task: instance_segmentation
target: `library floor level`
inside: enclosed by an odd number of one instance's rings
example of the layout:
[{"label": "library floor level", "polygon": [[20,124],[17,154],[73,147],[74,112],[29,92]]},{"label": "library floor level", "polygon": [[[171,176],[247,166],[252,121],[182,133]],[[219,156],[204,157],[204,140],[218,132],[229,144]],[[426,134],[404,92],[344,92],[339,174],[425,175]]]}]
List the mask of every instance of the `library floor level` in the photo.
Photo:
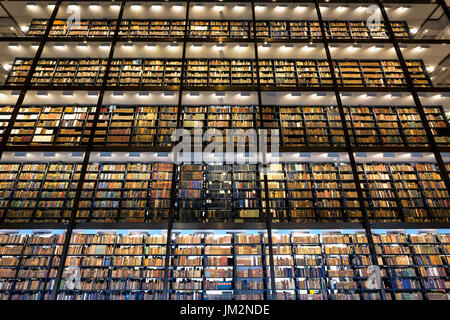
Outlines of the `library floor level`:
[{"label": "library floor level", "polygon": [[0,1],[0,300],[269,300],[450,300],[450,13],[448,1],[319,1],[315,0],[221,1],[102,1],[12,1]]}]

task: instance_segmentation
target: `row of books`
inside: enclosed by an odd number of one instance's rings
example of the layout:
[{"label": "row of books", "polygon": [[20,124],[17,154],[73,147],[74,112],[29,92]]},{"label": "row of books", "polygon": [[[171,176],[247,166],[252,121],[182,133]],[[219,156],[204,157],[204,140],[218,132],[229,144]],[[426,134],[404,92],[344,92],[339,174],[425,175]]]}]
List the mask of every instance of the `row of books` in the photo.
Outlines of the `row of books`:
[{"label": "row of books", "polygon": [[[187,37],[198,38],[252,39],[256,31],[256,38],[285,39],[322,39],[321,27],[318,21],[256,21],[254,30],[253,21],[231,20],[189,20],[187,27],[184,20],[135,20],[125,19],[120,21],[118,37],[135,38],[183,38],[187,29]],[[112,37],[116,32],[117,20],[103,20],[98,19],[73,21],[69,26],[66,20],[56,18],[50,30],[50,37]],[[389,34],[384,22],[374,25],[361,21],[324,21],[324,26],[328,39],[389,39]],[[42,36],[48,23],[47,19],[33,19],[27,32],[27,36]],[[397,38],[406,39],[411,38],[406,21],[396,21],[390,23]]]},{"label": "row of books", "polygon": [[[84,230],[76,230],[71,239],[63,279],[58,292],[58,299],[92,300],[99,299],[144,299],[143,293],[157,299],[211,299],[238,300],[247,295],[255,299],[268,299],[274,289],[277,299],[302,300],[379,300],[384,294],[384,299],[405,300],[448,300],[450,285],[448,281],[448,261],[450,237],[446,230],[373,230],[372,236],[377,260],[372,262],[368,238],[363,231],[292,230],[272,231],[273,264],[275,287],[272,289],[268,241],[266,232],[213,232],[177,231],[171,236],[169,262],[166,267],[163,254],[159,253],[139,251],[143,248],[161,249],[166,247],[167,236],[161,230],[137,232],[127,232]],[[52,263],[50,259],[39,265],[27,265],[22,262],[29,258],[45,257],[50,253],[54,260],[61,252],[64,236],[60,234],[30,235],[1,232],[0,241],[0,261],[10,262],[17,256],[18,264],[2,264],[0,279],[2,299],[48,299],[60,260]],[[32,254],[21,252],[33,243],[38,243],[39,251]],[[163,295],[164,275],[168,270],[167,295]],[[124,264],[123,261],[139,261],[139,264]],[[240,248],[250,249],[241,253],[235,251]],[[380,272],[378,277],[374,265],[379,266]],[[15,247],[23,249],[18,253],[14,252]],[[211,265],[210,261],[222,261]]]},{"label": "row of books", "polygon": [[[275,221],[285,222],[338,221],[359,221],[362,217],[356,186],[350,164],[346,163],[281,163],[268,165],[267,187],[261,165],[251,164],[242,165],[186,164],[178,166],[174,189],[174,216],[176,221],[217,221],[226,222],[263,221],[267,206]],[[147,221],[155,222],[167,220],[171,211],[173,163],[138,163],[89,163],[83,182],[80,200],[77,206],[76,220],[80,221],[99,222],[130,221]],[[357,168],[365,203],[370,219],[376,221],[448,221],[449,196],[438,166],[433,163],[386,163],[358,163]],[[0,185],[2,189],[0,201],[3,222],[27,222],[36,221],[59,222],[68,220],[73,211],[75,194],[80,178],[81,163],[2,163],[0,167]]]},{"label": "row of books", "polygon": [[[248,86],[255,85],[257,81],[255,60],[249,59],[187,59],[182,70],[182,59],[121,59],[115,58],[106,77],[108,86],[172,86],[182,84],[188,86]],[[284,86],[289,87],[318,86],[333,86],[331,70],[327,60],[318,60],[262,59],[257,61],[259,73],[259,83],[263,86]],[[105,77],[106,59],[50,59],[46,58],[38,61],[31,80],[32,86],[47,85],[63,86],[74,85],[101,85]],[[396,60],[333,60],[338,85],[343,86],[368,87],[399,87],[406,86],[406,82],[400,62]],[[28,75],[33,60],[25,58],[16,58],[6,80],[7,85],[23,85]],[[407,60],[408,69],[416,86],[431,86],[431,82],[422,60]]]},{"label": "row of books", "polygon": [[[224,136],[226,129],[279,129],[281,145],[289,147],[308,146],[324,146],[341,147],[346,145],[343,127],[338,107],[334,106],[263,106],[261,120],[259,106],[251,106],[217,105],[219,106],[182,106],[180,127],[192,131],[196,128],[220,130]],[[54,145],[81,146],[87,144],[93,124],[93,119],[96,107],[79,105],[56,105],[30,106],[26,105],[20,108],[8,140],[7,145]],[[171,106],[106,105],[101,107],[99,119],[95,128],[94,145],[137,145],[172,146],[171,136],[177,126],[178,106]],[[345,119],[352,146],[428,146],[429,144],[417,109],[412,106],[350,106],[344,108]],[[425,106],[424,110],[436,142],[440,146],[450,146],[450,124],[442,106]],[[12,106],[0,106],[0,115],[7,120],[11,118]],[[4,127],[9,123],[5,120]],[[246,144],[250,143],[247,138]]]}]

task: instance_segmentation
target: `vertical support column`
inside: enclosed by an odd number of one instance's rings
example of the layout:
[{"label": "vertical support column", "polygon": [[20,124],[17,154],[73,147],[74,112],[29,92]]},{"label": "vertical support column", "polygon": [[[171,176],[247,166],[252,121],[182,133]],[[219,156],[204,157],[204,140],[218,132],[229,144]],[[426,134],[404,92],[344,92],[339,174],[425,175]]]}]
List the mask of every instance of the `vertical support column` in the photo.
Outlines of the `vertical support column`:
[{"label": "vertical support column", "polygon": [[[327,57],[328,62],[333,83],[334,90],[345,137],[346,147],[349,158],[359,202],[362,213],[363,222],[362,224],[366,232],[370,250],[373,265],[377,265],[377,258],[370,225],[368,217],[368,213],[366,207],[359,177],[353,149],[348,131],[347,123],[346,123],[344,110],[337,81],[333,63],[326,33],[324,26],[324,22],[321,14],[319,2],[315,1],[316,10],[321,30],[323,43]],[[382,288],[381,293],[382,299],[385,300],[385,295],[384,288]]]},{"label": "vertical support column", "polygon": [[3,138],[0,142],[0,159],[2,158],[3,152],[13,127],[13,123],[14,123],[25,98],[27,92],[30,88],[30,84],[34,73],[47,41],[49,37],[50,31],[60,7],[62,1],[58,0],[56,3],[49,20],[44,33],[42,37],[38,48],[36,52],[26,78],[23,85],[11,115],[11,117],[5,130],[3,136]]},{"label": "vertical support column", "polygon": [[112,40],[109,54],[100,91],[92,126],[87,145],[80,173],[80,177],[76,191],[74,202],[70,219],[68,226],[66,230],[65,240],[61,257],[60,265],[59,265],[51,297],[52,301],[56,299],[65,266],[65,262],[67,257],[69,245],[73,230],[76,224],[76,218],[83,185],[94,141],[95,131],[100,114],[100,110],[103,102],[104,94],[107,88],[108,77],[116,45],[121,22],[126,2],[122,1],[117,20],[115,32]]},{"label": "vertical support column", "polygon": [[[276,288],[273,253],[272,238],[272,217],[270,209],[268,205],[269,198],[268,183],[267,172],[268,171],[264,170],[264,182],[265,202],[266,224],[267,233],[268,237],[269,259],[270,266],[269,264],[270,275],[272,300],[276,300]],[[256,25],[255,2],[256,1],[252,0],[251,3],[252,16],[253,30],[253,37],[254,51],[256,79],[257,92],[258,98],[259,118],[261,124],[263,123],[262,102],[260,79],[259,67],[258,44],[256,33]],[[262,165],[260,166],[260,170],[263,165],[266,166],[266,153],[261,153],[261,158]],[[259,137],[258,139],[258,147],[259,145]],[[262,151],[259,149],[258,153]],[[256,126],[257,131],[258,133],[258,129]]]},{"label": "vertical support column", "polygon": [[[172,233],[175,210],[175,196],[176,190],[175,186],[177,181],[176,177],[177,175],[177,165],[174,161],[176,156],[172,152],[172,160],[174,164],[172,175],[171,195],[170,214],[168,224],[167,235],[167,239],[165,261],[165,270],[163,284],[163,294],[166,300],[168,298],[169,289],[168,286],[168,279],[170,257],[171,241],[171,237]],[[185,20],[183,41],[182,56],[180,79],[180,83],[178,93],[178,99],[177,122],[176,129],[181,128],[182,108],[182,97],[184,89],[184,85],[185,73],[184,71],[185,67],[188,28],[189,18],[190,0],[189,0],[185,2],[186,6]]]},{"label": "vertical support column", "polygon": [[[436,143],[432,132],[428,122],[426,116],[423,106],[417,93],[415,85],[409,72],[408,67],[393,31],[390,21],[383,4],[380,0],[377,0],[380,10],[389,34],[389,37],[393,45],[400,62],[405,78],[407,85],[407,87],[414,101],[423,125],[428,140],[432,151],[439,166],[441,175],[443,179],[448,190],[450,190],[450,181],[449,174],[445,166],[445,164],[439,151],[439,148]],[[444,12],[448,13],[448,7]]]}]

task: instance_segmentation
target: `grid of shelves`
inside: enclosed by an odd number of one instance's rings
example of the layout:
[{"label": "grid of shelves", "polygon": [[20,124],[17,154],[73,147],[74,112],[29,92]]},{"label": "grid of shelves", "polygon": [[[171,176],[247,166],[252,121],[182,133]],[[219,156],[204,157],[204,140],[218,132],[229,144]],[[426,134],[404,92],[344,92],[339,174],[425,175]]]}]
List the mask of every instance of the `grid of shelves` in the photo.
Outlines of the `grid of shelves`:
[{"label": "grid of shelves", "polygon": [[184,231],[179,233],[175,230],[171,244],[171,254],[173,261],[171,269],[173,277],[170,281],[170,299],[175,300],[264,300],[267,296],[267,284],[268,280],[265,271],[264,249],[266,245],[262,242],[263,233],[255,231],[238,232],[234,233],[224,231],[215,233],[209,232],[204,233]]},{"label": "grid of shelves", "polygon": [[168,220],[170,207],[170,195],[172,183],[173,164],[169,163],[93,163],[88,166],[79,205],[79,209],[76,217],[77,221],[98,222],[115,222],[119,221],[130,222],[159,222]]},{"label": "grid of shelves", "polygon": [[12,223],[43,222],[67,222],[71,215],[75,193],[80,177],[81,164],[75,163],[2,163],[0,167],[1,202],[1,222]]},{"label": "grid of shelves", "polygon": [[370,220],[375,221],[391,221],[426,222],[431,220],[435,221],[448,222],[449,202],[449,196],[436,163],[365,163],[363,164],[358,164],[358,172]]},{"label": "grid of shelves", "polygon": [[[167,238],[166,230],[105,232],[93,230],[84,231],[76,230],[72,235],[65,265],[66,267],[57,298],[59,300],[157,300],[164,299],[163,288],[163,281],[165,273],[165,258]],[[72,279],[77,279],[72,286]],[[72,270],[67,268],[72,266]]]},{"label": "grid of shelves", "polygon": [[171,136],[176,128],[178,106],[140,106],[118,105],[110,105],[108,106],[102,106],[94,137],[94,145],[109,145],[132,146],[146,145],[155,146],[172,146]]},{"label": "grid of shelves", "polygon": [[[107,85],[112,86],[172,86],[180,84],[182,60],[178,59],[137,59],[113,59],[110,71],[107,76]],[[252,86],[256,84],[255,60],[245,59],[186,59],[183,83],[188,86]],[[263,59],[258,60],[261,86],[299,87],[308,86],[332,86],[332,80],[329,66],[326,60]],[[31,81],[31,85],[52,85],[57,86],[80,85],[102,85],[106,63],[106,59],[40,59]],[[399,61],[393,60],[333,60],[337,79],[339,86],[370,87],[403,87],[407,85]],[[26,79],[31,61],[17,57],[5,83],[13,86],[22,85]],[[427,87],[432,85],[422,60],[407,60],[407,64],[415,85],[419,87]]]},{"label": "grid of shelves", "polygon": [[95,107],[87,105],[59,105],[37,106],[26,106],[24,105],[20,108],[7,142],[8,145],[42,145],[65,146],[77,146],[86,145],[89,139],[95,111]]},{"label": "grid of shelves", "polygon": [[262,183],[258,178],[258,165],[254,164],[239,164],[227,165],[223,164],[217,165],[212,164],[204,165],[200,164],[196,165],[186,165],[179,166],[179,179],[177,183],[178,190],[176,196],[176,204],[177,210],[176,221],[197,221],[210,222],[214,221],[227,222],[241,222],[262,221],[262,210],[260,200],[260,196],[262,188]]},{"label": "grid of shelves", "polygon": [[12,231],[0,231],[0,300],[48,300],[53,289],[56,276],[56,272],[59,265],[64,241],[64,234],[61,230],[43,231],[36,230],[36,231],[26,230],[19,232],[11,230]]},{"label": "grid of shelves", "polygon": [[272,234],[276,289],[276,298],[281,300],[380,300],[380,289],[368,289],[367,280],[369,275],[368,268],[371,264],[371,260],[367,238],[364,232],[358,231],[346,235],[340,231],[288,231],[281,230]]},{"label": "grid of shelves", "polygon": [[[253,35],[253,21],[239,20],[189,20],[187,37],[197,38],[251,39]],[[119,36],[130,38],[180,38],[184,36],[185,20],[157,20],[135,19],[123,19],[120,23]],[[256,36],[260,39],[316,39],[321,38],[319,23],[315,21],[287,21],[283,20],[277,21],[262,20],[256,22]],[[56,18],[50,31],[50,37],[76,37],[89,38],[114,36],[116,25],[116,20],[97,19],[74,21],[70,28],[65,20]],[[380,22],[379,26],[368,25],[365,21],[324,21],[324,26],[328,39],[358,40],[363,39],[389,39],[388,31],[384,22]],[[33,19],[27,32],[27,36],[42,36],[48,23],[47,19]],[[411,39],[406,21],[392,21],[391,25],[395,36],[400,39]]]},{"label": "grid of shelves", "polygon": [[450,300],[450,289],[448,263],[449,234],[425,231],[413,232],[375,230],[374,239],[378,260],[378,264],[382,267],[383,273],[383,280],[386,292],[395,300]]}]

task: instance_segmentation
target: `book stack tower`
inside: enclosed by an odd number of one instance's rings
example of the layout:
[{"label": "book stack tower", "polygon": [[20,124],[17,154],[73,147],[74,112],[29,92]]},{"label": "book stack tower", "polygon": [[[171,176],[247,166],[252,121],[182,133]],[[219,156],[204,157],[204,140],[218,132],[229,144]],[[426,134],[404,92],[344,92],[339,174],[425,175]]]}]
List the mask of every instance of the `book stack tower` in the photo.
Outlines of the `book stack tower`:
[{"label": "book stack tower", "polygon": [[[349,4],[332,1],[139,1],[70,1],[32,2],[16,0],[2,3],[0,71],[0,300],[450,300],[450,79],[448,67],[449,34],[436,25],[449,25],[450,13],[444,1],[353,1]],[[373,269],[379,270],[377,281],[372,281]],[[215,157],[207,155],[214,145]],[[182,139],[189,148],[180,148]]]}]

